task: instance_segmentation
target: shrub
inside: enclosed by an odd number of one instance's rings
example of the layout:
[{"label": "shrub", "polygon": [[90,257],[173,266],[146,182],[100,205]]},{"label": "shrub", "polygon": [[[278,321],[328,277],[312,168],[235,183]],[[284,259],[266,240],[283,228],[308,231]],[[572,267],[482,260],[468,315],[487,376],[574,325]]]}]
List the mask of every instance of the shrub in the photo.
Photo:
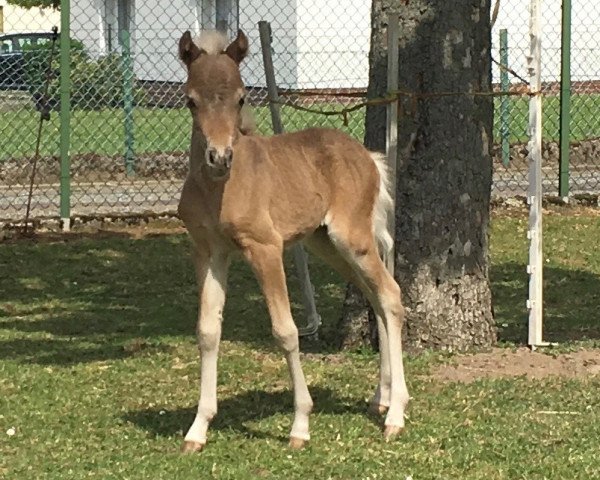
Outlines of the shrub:
[{"label": "shrub", "polygon": [[[73,109],[88,110],[95,110],[112,107],[124,107],[124,88],[125,72],[123,58],[119,55],[114,53],[94,59],[89,55],[81,42],[75,40],[71,42],[70,58],[71,74],[71,104]],[[30,47],[24,53],[25,78],[37,107],[41,107],[41,100],[45,86],[51,43],[43,45]],[[59,102],[59,90],[60,74],[58,45],[56,45],[51,70],[51,77],[48,92],[48,103],[50,108],[56,108]],[[133,99],[134,105],[140,105],[144,103],[144,91],[133,78]]]}]

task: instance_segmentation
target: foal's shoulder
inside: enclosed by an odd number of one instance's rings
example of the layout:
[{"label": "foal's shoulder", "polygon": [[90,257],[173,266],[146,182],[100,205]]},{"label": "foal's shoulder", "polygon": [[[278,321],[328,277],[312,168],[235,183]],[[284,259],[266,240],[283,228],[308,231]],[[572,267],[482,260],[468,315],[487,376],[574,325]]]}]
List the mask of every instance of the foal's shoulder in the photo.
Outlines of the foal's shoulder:
[{"label": "foal's shoulder", "polygon": [[259,164],[264,162],[268,156],[268,149],[266,145],[265,137],[257,136],[241,136],[235,143],[233,147],[234,151],[234,163],[237,158],[239,164],[245,165],[247,167],[254,168]]},{"label": "foal's shoulder", "polygon": [[252,135],[245,135],[238,138],[234,145],[234,150],[240,154],[251,153],[256,153],[264,148],[264,137]]}]

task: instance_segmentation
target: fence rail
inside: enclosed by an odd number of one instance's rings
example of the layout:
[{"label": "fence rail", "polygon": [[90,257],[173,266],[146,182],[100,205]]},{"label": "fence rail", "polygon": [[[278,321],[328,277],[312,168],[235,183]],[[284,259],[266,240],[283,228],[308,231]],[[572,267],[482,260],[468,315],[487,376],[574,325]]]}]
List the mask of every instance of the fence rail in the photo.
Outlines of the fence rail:
[{"label": "fence rail", "polygon": [[[70,31],[68,36],[61,35],[63,50],[52,60],[47,95],[42,94],[46,79],[40,66],[49,60],[50,29],[60,21],[58,12],[14,10],[5,20],[0,45],[0,220],[13,222],[24,219],[29,195],[29,181],[35,160],[37,165],[31,199],[31,217],[57,217],[173,211],[186,170],[186,154],[189,144],[190,119],[182,100],[181,89],[184,71],[176,56],[176,43],[182,31],[227,24],[231,33],[239,26],[249,34],[252,52],[242,72],[249,89],[250,104],[254,105],[259,134],[272,134],[259,42],[257,21],[268,20],[273,26],[273,60],[280,89],[282,121],[287,131],[318,125],[341,128],[362,141],[364,134],[364,103],[375,101],[366,97],[370,25],[368,1],[346,0],[331,5],[315,0],[291,3],[232,0],[226,2],[205,0],[161,2],[100,1],[82,0],[72,4],[62,0],[62,31]],[[600,14],[591,2],[573,1],[573,15],[564,15],[554,2],[543,10],[542,92],[543,114],[542,151],[543,190],[548,195],[600,194]],[[527,83],[526,56],[529,43],[527,2],[501,1],[493,28],[493,72],[495,116],[493,154],[493,196],[506,197],[526,194],[528,183],[527,123],[529,87]],[[39,152],[36,156],[37,126],[45,104],[51,117],[42,123]],[[572,55],[561,55],[561,47],[572,45]],[[60,110],[60,97],[68,92],[70,99]],[[571,70],[571,80],[560,82],[561,65],[563,76]],[[35,35],[16,35],[20,31],[39,32]],[[570,92],[570,105],[565,105],[565,94]],[[318,111],[343,113],[323,115]]]}]

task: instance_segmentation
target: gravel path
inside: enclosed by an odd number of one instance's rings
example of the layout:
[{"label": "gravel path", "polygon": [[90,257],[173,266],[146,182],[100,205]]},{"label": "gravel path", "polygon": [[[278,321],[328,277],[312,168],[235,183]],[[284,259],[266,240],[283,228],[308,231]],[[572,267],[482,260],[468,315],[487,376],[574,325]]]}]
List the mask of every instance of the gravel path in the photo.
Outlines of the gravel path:
[{"label": "gravel path", "polygon": [[[71,216],[85,215],[130,214],[171,212],[176,211],[182,180],[133,180],[135,181],[84,183],[72,183]],[[0,186],[0,221],[16,221],[24,218],[28,193],[28,185],[16,184],[8,186]],[[57,217],[59,210],[59,184],[41,184],[34,187],[31,217]],[[526,195],[527,187],[527,173],[522,171],[517,178],[513,172],[495,172],[492,196],[505,198],[520,195]],[[600,192],[600,172],[587,171],[571,171],[571,194],[596,193]],[[558,174],[549,170],[544,172],[543,188],[546,193],[556,195],[558,186]]]},{"label": "gravel path", "polygon": [[[159,213],[176,210],[182,181],[135,181],[123,183],[83,183],[71,185],[71,215],[131,214],[148,212]],[[23,219],[25,214],[29,187],[25,185],[0,186],[0,221],[13,221]],[[58,217],[59,207],[59,185],[55,184],[35,185],[32,200],[31,217]]]}]

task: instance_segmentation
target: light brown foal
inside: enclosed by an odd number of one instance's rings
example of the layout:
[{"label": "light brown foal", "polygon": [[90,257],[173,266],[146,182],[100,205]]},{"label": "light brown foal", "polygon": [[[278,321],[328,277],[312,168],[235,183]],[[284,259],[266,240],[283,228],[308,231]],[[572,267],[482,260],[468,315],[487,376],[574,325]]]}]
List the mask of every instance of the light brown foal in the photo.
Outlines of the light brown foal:
[{"label": "light brown foal", "polygon": [[179,56],[187,68],[186,96],[193,119],[189,174],[184,184],[178,211],[193,240],[195,265],[199,289],[198,337],[201,356],[200,398],[196,417],[185,437],[183,451],[200,451],[205,445],[209,423],[217,412],[217,362],[228,269],[232,256],[238,251],[251,266],[262,288],[272,322],[272,333],[285,355],[293,384],[295,413],[289,445],[300,449],[309,439],[309,415],[313,405],[300,363],[298,332],[291,314],[282,259],[284,248],[296,241],[301,241],[361,289],[374,307],[378,322],[381,354],[379,383],[370,406],[380,413],[386,412],[385,439],[394,437],[404,427],[404,411],[409,398],[403,373],[401,333],[404,314],[399,287],[380,259],[378,246],[386,253],[392,244],[385,225],[391,202],[388,191],[384,157],[368,151],[358,142],[340,131],[318,128],[268,137],[245,135],[244,108],[245,89],[238,66],[247,53],[249,43],[241,31],[229,46],[224,37],[214,32],[204,32],[196,44],[188,31],[180,39]]}]

